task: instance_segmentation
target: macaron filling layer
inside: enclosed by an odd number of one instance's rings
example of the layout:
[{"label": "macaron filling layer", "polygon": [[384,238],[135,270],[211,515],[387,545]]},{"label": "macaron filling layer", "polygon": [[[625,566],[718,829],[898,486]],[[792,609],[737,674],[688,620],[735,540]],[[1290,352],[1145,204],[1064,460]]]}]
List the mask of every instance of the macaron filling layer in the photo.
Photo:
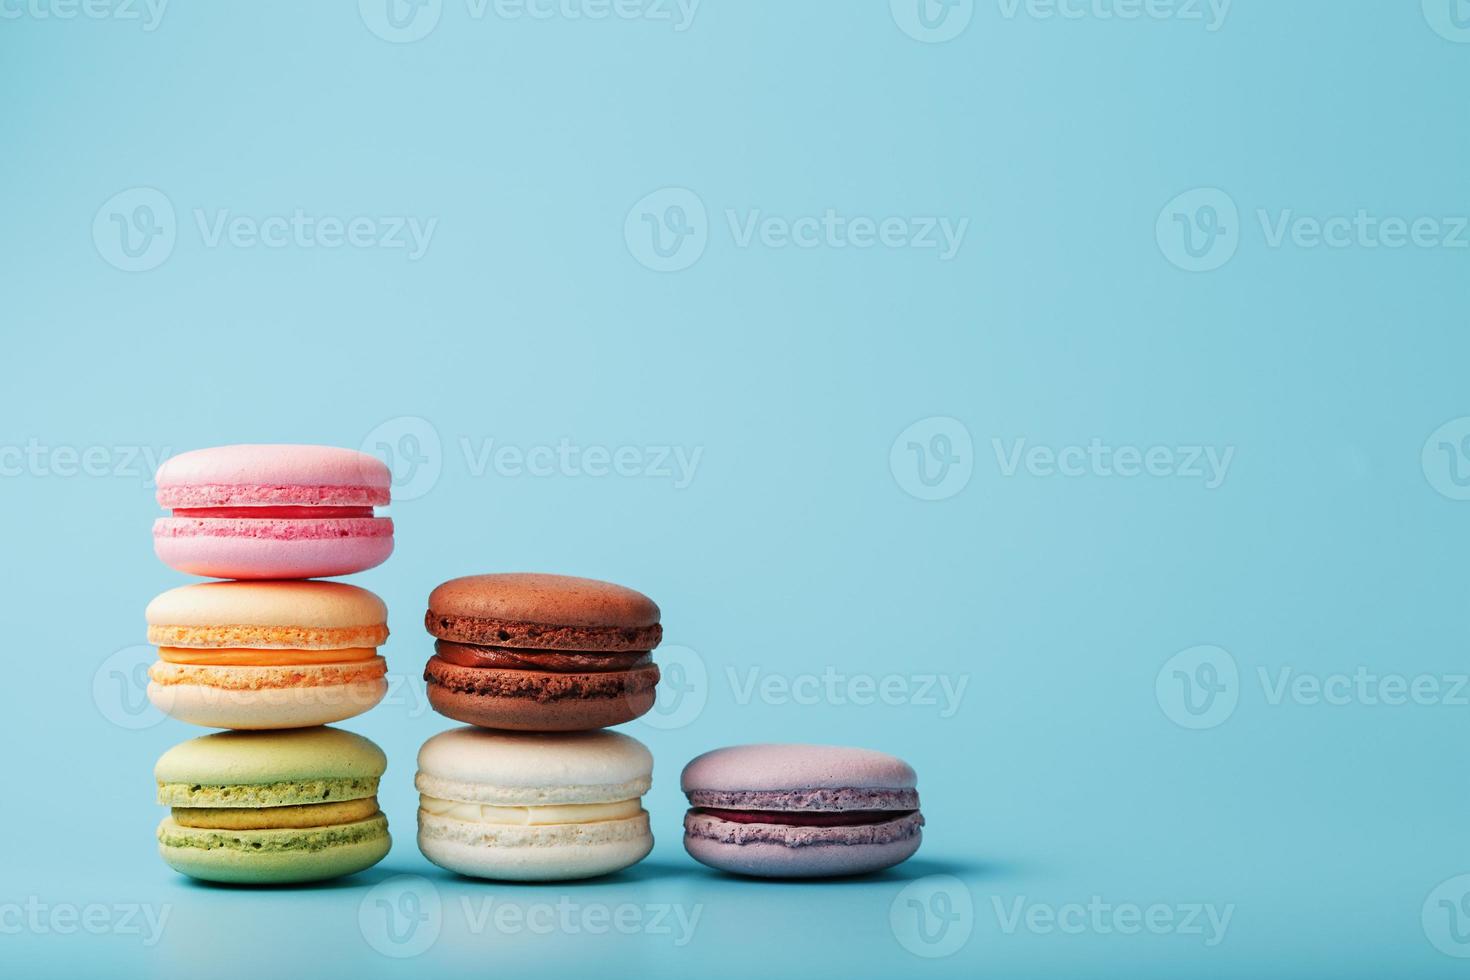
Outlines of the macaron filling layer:
[{"label": "macaron filling layer", "polygon": [[370,507],[320,506],[260,506],[201,507],[172,508],[173,517],[190,518],[311,519],[330,518],[372,518],[375,510]]},{"label": "macaron filling layer", "polygon": [[147,633],[147,641],[161,647],[190,648],[265,649],[297,650],[310,649],[339,650],[381,646],[389,636],[386,623],[340,627],[239,624],[195,625],[150,624]]},{"label": "macaron filling layer", "polygon": [[284,829],[328,826],[366,820],[380,812],[375,795],[361,799],[323,803],[253,808],[237,807],[172,807],[171,818],[181,827],[230,830]]},{"label": "macaron filling layer", "polygon": [[376,648],[366,647],[339,649],[184,648],[164,646],[159,648],[159,656],[162,661],[175,664],[217,666],[286,666],[348,663],[371,660],[377,656]]},{"label": "macaron filling layer", "polygon": [[659,679],[658,667],[652,663],[630,670],[600,671],[572,673],[478,667],[467,668],[452,664],[436,654],[427,661],[423,677],[429,684],[448,691],[480,697],[488,696],[521,699],[544,703],[609,699],[626,699],[655,688]]},{"label": "macaron filling layer", "polygon": [[419,807],[431,815],[478,823],[518,826],[549,826],[565,824],[579,824],[626,819],[638,816],[642,811],[641,800],[633,799],[614,802],[528,806],[500,806],[481,803],[450,800],[421,794]]},{"label": "macaron filling layer", "polygon": [[173,663],[162,659],[149,667],[149,680],[160,685],[195,685],[232,690],[250,691],[348,685],[377,680],[386,675],[386,662],[382,657],[375,655],[365,661],[249,666],[231,666]]},{"label": "macaron filling layer", "polygon": [[153,536],[160,539],[207,537],[258,539],[278,541],[392,537],[393,521],[386,517],[295,517],[289,518],[192,516],[158,518],[153,525]]},{"label": "macaron filling layer", "polygon": [[434,652],[443,660],[453,665],[471,668],[519,669],[558,673],[610,672],[623,671],[647,665],[652,661],[651,651],[629,651],[607,652],[545,650],[466,644],[437,639]]}]

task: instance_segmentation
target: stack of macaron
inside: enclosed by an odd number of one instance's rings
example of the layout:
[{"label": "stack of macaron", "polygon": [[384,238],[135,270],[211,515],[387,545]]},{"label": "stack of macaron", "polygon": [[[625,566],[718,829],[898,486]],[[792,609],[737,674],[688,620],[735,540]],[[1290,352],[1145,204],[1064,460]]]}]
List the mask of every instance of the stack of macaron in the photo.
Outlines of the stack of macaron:
[{"label": "stack of macaron", "polygon": [[441,714],[470,725],[434,736],[420,749],[416,785],[420,793],[418,844],[425,857],[441,867],[471,876],[504,880],[562,880],[610,873],[636,864],[651,851],[653,840],[641,799],[651,784],[652,758],[646,747],[627,735],[600,730],[638,718],[652,707],[660,674],[650,655],[662,637],[659,606],[637,591],[607,582],[557,575],[519,573],[468,576],[443,583],[430,594],[424,622],[436,645],[424,673],[430,704]]},{"label": "stack of macaron", "polygon": [[376,806],[377,783],[387,764],[380,749],[361,736],[321,726],[353,717],[376,705],[386,693],[386,664],[376,650],[387,638],[386,608],[377,595],[355,586],[315,579],[350,574],[380,565],[392,552],[392,521],[373,510],[390,502],[391,473],[381,460],[334,446],[238,445],[187,452],[166,461],[155,476],[158,503],[172,512],[154,525],[155,552],[166,564],[185,573],[229,580],[188,585],[165,592],[147,606],[148,637],[160,652],[150,671],[149,698],[161,711],[190,724],[232,730],[195,739],[167,751],[155,768],[159,802],[173,808],[158,830],[161,855],[170,866],[191,877],[224,882],[279,883],[318,880],[363,870],[381,860],[390,845],[385,819]]}]

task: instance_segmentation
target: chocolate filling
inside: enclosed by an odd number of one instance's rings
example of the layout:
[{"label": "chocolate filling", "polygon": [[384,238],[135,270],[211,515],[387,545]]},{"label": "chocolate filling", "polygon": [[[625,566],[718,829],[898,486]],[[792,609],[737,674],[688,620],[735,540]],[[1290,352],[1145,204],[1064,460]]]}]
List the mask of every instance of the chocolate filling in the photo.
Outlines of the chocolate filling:
[{"label": "chocolate filling", "polygon": [[626,671],[651,663],[651,653],[647,651],[613,652],[552,651],[463,644],[437,639],[434,650],[440,659],[459,667],[522,670],[556,673],[593,673]]},{"label": "chocolate filling", "polygon": [[883,823],[916,813],[912,810],[817,811],[767,811],[737,810],[703,807],[696,807],[691,812],[710,816],[737,823],[748,824],[760,823],[793,826],[835,827],[842,826],[856,826]]}]

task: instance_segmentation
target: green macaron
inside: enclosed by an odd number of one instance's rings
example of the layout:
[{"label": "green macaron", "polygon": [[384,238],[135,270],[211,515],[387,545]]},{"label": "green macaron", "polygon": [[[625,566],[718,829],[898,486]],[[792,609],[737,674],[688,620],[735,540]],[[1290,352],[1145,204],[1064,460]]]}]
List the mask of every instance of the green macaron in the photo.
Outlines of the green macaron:
[{"label": "green macaron", "polygon": [[160,852],[167,865],[190,877],[218,882],[268,884],[324,880],[364,870],[385,857],[391,844],[386,818],[378,809],[376,793],[387,759],[374,743],[357,735],[330,727],[295,730],[222,732],[190,740],[168,750],[155,765],[158,802],[173,809],[157,828]]}]

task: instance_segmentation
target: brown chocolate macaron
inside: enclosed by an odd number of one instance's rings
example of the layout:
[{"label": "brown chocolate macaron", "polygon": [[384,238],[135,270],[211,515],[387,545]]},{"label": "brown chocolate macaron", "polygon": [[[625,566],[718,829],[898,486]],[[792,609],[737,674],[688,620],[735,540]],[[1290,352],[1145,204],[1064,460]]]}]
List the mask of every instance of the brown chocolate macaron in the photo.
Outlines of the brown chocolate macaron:
[{"label": "brown chocolate macaron", "polygon": [[637,591],[598,580],[546,574],[510,573],[462,577],[442,584],[431,593],[424,625],[436,639],[435,654],[427,663],[424,674],[431,706],[447,717],[488,728],[546,732],[596,729],[629,721],[647,712],[653,705],[659,672],[650,655],[662,637],[659,606]]}]

